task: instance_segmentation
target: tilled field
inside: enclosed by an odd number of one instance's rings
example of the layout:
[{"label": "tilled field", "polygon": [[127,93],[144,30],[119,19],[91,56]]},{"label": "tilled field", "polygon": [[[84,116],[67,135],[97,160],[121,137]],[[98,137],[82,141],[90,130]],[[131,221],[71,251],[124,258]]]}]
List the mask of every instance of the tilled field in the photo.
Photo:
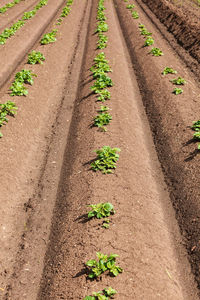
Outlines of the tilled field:
[{"label": "tilled field", "polygon": [[[181,5],[172,1],[72,0],[46,0],[36,1],[20,0],[0,15],[0,103],[7,103],[6,109],[0,105],[0,131],[3,136],[0,140],[1,187],[0,234],[1,243],[0,260],[0,300],[111,299],[105,292],[104,299],[91,294],[112,286],[117,292],[113,299],[178,300],[199,300],[200,274],[200,233],[199,176],[198,172],[199,154],[198,145],[199,123],[196,123],[196,131],[192,130],[193,122],[199,120],[200,112],[199,103],[199,7],[195,1],[186,1]],[[85,262],[96,258],[97,251],[106,255],[117,254],[116,263],[124,270],[116,276],[109,275],[109,270],[94,279],[89,279],[90,271]],[[116,160],[116,167],[111,174],[103,174],[100,170],[92,171],[97,155],[94,151],[105,146],[121,149]],[[114,206],[115,214],[111,214],[108,220],[94,218],[88,219],[88,205],[109,202]],[[45,58],[42,64],[28,64],[28,56],[33,50],[42,53]],[[21,70],[30,70],[28,78],[17,80]],[[161,74],[166,67],[176,70],[175,74]],[[44,37],[50,42],[42,46],[41,40],[47,32],[52,34]],[[97,117],[103,114],[108,120],[102,124]],[[2,0],[0,9],[10,2]],[[17,23],[20,27],[16,31],[12,26]],[[18,109],[13,118],[14,104]],[[14,80],[19,90],[12,88]],[[8,101],[12,101],[11,110]],[[6,28],[13,28],[11,33]],[[154,54],[149,51],[154,47]]]}]

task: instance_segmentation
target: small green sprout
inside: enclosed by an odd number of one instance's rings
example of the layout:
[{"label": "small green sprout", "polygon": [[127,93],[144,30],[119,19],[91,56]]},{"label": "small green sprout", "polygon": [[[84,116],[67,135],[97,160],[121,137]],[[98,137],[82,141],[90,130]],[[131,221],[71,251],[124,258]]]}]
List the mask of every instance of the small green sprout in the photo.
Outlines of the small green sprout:
[{"label": "small green sprout", "polygon": [[45,34],[42,38],[40,42],[41,45],[46,45],[50,43],[52,43],[56,41],[56,38],[57,30],[55,29],[53,30],[49,33]]},{"label": "small green sprout", "polygon": [[[200,140],[200,120],[193,122],[193,126],[192,124],[191,129],[193,129],[195,132],[193,136],[193,139],[196,140]],[[200,150],[200,144],[198,144],[198,150]]]},{"label": "small green sprout", "polygon": [[95,150],[95,151],[97,154],[97,158],[91,165],[93,171],[100,171],[104,174],[106,174],[113,173],[112,169],[115,169],[116,167],[116,162],[117,162],[119,158],[119,154],[116,153],[121,151],[120,150],[119,148],[112,148],[108,146],[104,146],[103,148]]},{"label": "small green sprout", "polygon": [[95,117],[94,118],[94,126],[101,128],[103,131],[107,131],[107,130],[104,126],[108,125],[112,119],[112,117],[109,113],[105,112],[103,112],[99,114]]},{"label": "small green sprout", "polygon": [[101,21],[97,23],[97,27],[96,32],[107,32],[108,30],[108,26],[106,22],[102,21]]},{"label": "small green sprout", "polygon": [[138,19],[139,17],[139,15],[137,11],[133,11],[132,14],[133,19]]},{"label": "small green sprout", "polygon": [[43,61],[45,61],[45,57],[44,56],[41,52],[37,51],[35,51],[33,50],[32,52],[28,54],[28,62],[26,63],[31,64],[43,64]]},{"label": "small green sprout", "polygon": [[111,276],[115,276],[115,278],[118,274],[123,272],[123,269],[120,267],[116,265],[116,258],[119,256],[116,254],[105,255],[99,252],[96,253],[98,260],[93,259],[88,261],[87,261],[86,265],[89,269],[89,273],[88,277],[91,279],[95,278],[99,276],[103,273],[107,271]]},{"label": "small green sprout", "polygon": [[172,93],[176,94],[174,95],[178,95],[184,92],[183,91],[181,88],[180,88],[175,88]]},{"label": "small green sprout", "polygon": [[23,83],[27,83],[32,85],[33,83],[33,76],[36,77],[37,77],[37,75],[33,73],[29,70],[23,69],[22,71],[18,72],[15,76],[15,81],[21,82]]},{"label": "small green sprout", "polygon": [[88,217],[89,219],[95,217],[99,219],[109,217],[110,215],[115,213],[114,208],[112,204],[108,202],[106,202],[104,203],[92,204],[88,205],[91,209],[88,214]]},{"label": "small green sprout", "polygon": [[101,105],[100,110],[100,112],[107,112],[109,109],[109,107]]},{"label": "small green sprout", "polygon": [[170,80],[173,84],[178,85],[184,85],[186,82],[184,78],[180,77],[176,78],[172,80]]},{"label": "small green sprout", "polygon": [[[14,117],[16,113],[17,108],[14,102],[8,101],[6,103],[2,104],[0,104],[0,127],[2,127],[6,122],[7,124],[8,120],[7,116],[11,116]],[[3,137],[3,135],[0,131],[0,137]]]},{"label": "small green sprout", "polygon": [[110,221],[109,219],[104,219],[102,226],[103,228],[108,229],[110,227],[110,223],[109,225]]},{"label": "small green sprout", "polygon": [[104,74],[103,74],[99,76],[98,77],[94,83],[93,86],[90,87],[92,91],[96,92],[94,93],[100,93],[98,92],[104,89],[104,88],[113,86],[113,83],[110,77]]},{"label": "small green sprout", "polygon": [[115,290],[111,287],[110,287],[108,288],[107,288],[101,291],[97,292],[93,292],[93,296],[87,296],[82,300],[109,300],[109,298],[113,298],[113,296],[118,292]]},{"label": "small green sprout", "polygon": [[162,73],[163,75],[172,74],[176,74],[177,72],[177,71],[169,67],[165,67],[165,68]]},{"label": "small green sprout", "polygon": [[150,52],[152,55],[158,57],[158,56],[162,56],[163,54],[163,53],[159,48],[153,47]]},{"label": "small green sprout", "polygon": [[129,4],[125,7],[128,9],[132,9],[136,6],[133,4]]},{"label": "small green sprout", "polygon": [[111,96],[110,92],[106,89],[103,90],[99,91],[98,92],[99,97],[98,95],[97,100],[98,101],[105,102],[105,101],[110,99],[111,97]]},{"label": "small green sprout", "polygon": [[25,87],[23,83],[18,81],[14,81],[10,88],[11,92],[12,91],[10,95],[13,96],[27,96],[28,92],[27,88]]},{"label": "small green sprout", "polygon": [[150,36],[148,36],[145,41],[144,46],[146,46],[144,47],[149,46],[154,44],[154,39]]}]

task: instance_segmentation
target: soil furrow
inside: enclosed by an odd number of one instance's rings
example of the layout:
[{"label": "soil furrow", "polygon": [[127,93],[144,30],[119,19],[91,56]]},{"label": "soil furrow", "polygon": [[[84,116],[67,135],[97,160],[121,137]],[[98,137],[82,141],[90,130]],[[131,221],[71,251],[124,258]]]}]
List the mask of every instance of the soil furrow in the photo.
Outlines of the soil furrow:
[{"label": "soil furrow", "polygon": [[[38,75],[27,97],[16,97],[15,101],[19,109],[18,114],[15,120],[10,120],[6,130],[5,138],[1,140],[1,165],[5,164],[4,172],[1,176],[2,189],[1,200],[4,204],[4,208],[1,212],[1,241],[2,247],[1,254],[1,270],[0,285],[7,293],[4,299],[34,299],[39,281],[39,274],[42,270],[42,263],[48,237],[48,225],[50,221],[55,198],[53,196],[57,189],[57,181],[59,177],[59,164],[62,160],[63,150],[71,117],[77,82],[77,72],[81,60],[84,43],[80,36],[84,37],[86,31],[87,19],[82,21],[88,3],[77,0],[69,16],[65,19],[60,27],[60,34],[55,44],[45,47],[42,51],[46,58],[43,66],[37,65],[29,67]],[[54,147],[50,144],[55,132],[55,128],[60,128]],[[45,177],[44,168],[48,157],[48,176]],[[72,20],[75,26],[74,32],[70,31]],[[48,191],[41,200],[45,187]],[[43,175],[46,185],[40,182]],[[27,62],[25,60],[23,65],[18,66],[22,69]],[[42,46],[38,46],[36,50],[41,51]],[[75,56],[78,57],[74,67]],[[30,282],[33,284],[30,292]],[[72,68],[76,68],[72,75]],[[59,119],[55,120],[58,113]],[[24,162],[19,165],[19,161]],[[24,135],[20,134],[22,130]]]},{"label": "soil furrow", "polygon": [[0,61],[0,87],[2,87],[9,79],[12,73],[16,70],[17,66],[21,63],[27,53],[40,38],[49,25],[56,17],[60,8],[64,5],[65,1],[66,0],[52,1],[49,0],[48,4],[38,11],[37,15],[36,15],[25,24],[19,31],[16,36],[10,38],[5,45],[0,45],[0,55],[5,59],[7,63],[5,65],[4,60]]},{"label": "soil furrow", "polygon": [[199,62],[200,60],[200,55],[199,48],[200,38],[199,29],[200,25],[199,18],[200,15],[198,6],[195,9],[194,5],[186,5],[186,8],[183,3],[183,5],[178,5],[174,3],[170,3],[165,0],[159,1],[161,0],[146,1],[148,0],[142,0],[153,12],[159,19],[175,37],[179,44],[184,48]]},{"label": "soil furrow", "polygon": [[[199,109],[198,100],[199,89],[192,80],[192,76],[186,69],[181,61],[173,57],[170,46],[154,32],[154,36],[159,47],[161,45],[164,55],[159,61],[159,64],[155,65],[156,58],[151,59],[145,50],[141,56],[141,48],[142,42],[138,32],[138,23],[131,19],[125,11],[125,6],[117,1],[117,10],[124,35],[127,42],[134,69],[137,75],[140,90],[151,127],[158,155],[165,175],[165,179],[168,185],[172,202],[176,212],[176,216],[185,242],[193,272],[199,286],[199,248],[198,243],[200,235],[199,215],[200,211],[199,202],[199,180],[197,164],[199,160],[197,146],[192,140],[191,129],[187,129],[195,119],[199,119]],[[175,67],[183,77],[188,78],[188,89],[185,96],[178,98],[173,96],[170,91],[169,79],[167,80],[162,78],[161,73],[165,66],[169,64],[169,60],[171,66]],[[150,25],[148,19],[141,14],[140,22]],[[152,32],[152,27],[148,29]]]},{"label": "soil furrow", "polygon": [[[5,58],[0,63],[1,104],[8,98],[9,78],[13,72],[26,68],[37,74],[33,86],[28,87],[28,97],[12,97],[18,108],[17,118],[9,118],[8,126],[3,127],[4,138],[0,140],[1,189],[0,240],[2,247],[0,254],[0,296],[4,300],[77,300],[110,286],[118,291],[114,299],[153,300],[199,300],[200,274],[199,268],[200,256],[200,233],[199,176],[198,171],[199,153],[190,127],[193,121],[199,119],[200,111],[198,102],[200,91],[194,73],[198,74],[197,66],[189,55],[196,53],[196,40],[192,40],[186,45],[183,31],[186,21],[180,23],[173,5],[165,18],[163,8],[168,1],[155,2],[155,9],[162,7],[161,19],[167,26],[172,18],[176,26],[168,28],[188,51],[187,55],[145,5],[146,1],[137,0],[139,20],[134,20],[126,7],[127,2],[121,0],[105,1],[108,29],[108,44],[104,51],[113,72],[109,74],[115,85],[109,89],[112,99],[100,104],[90,88],[94,82],[90,69],[96,55],[102,50],[97,50],[96,20],[98,0],[74,0],[71,12],[59,28],[56,43],[46,46],[39,45],[39,38],[45,30],[51,30],[65,0],[49,0],[48,4],[13,37],[4,46],[0,46],[0,55]],[[125,270],[115,278],[104,274],[97,280],[89,280],[84,263],[88,260],[96,258],[96,252],[118,254],[117,264]],[[106,145],[122,149],[114,174],[104,174],[92,171],[90,164],[95,158],[95,150]],[[112,203],[116,212],[110,219],[109,229],[103,228],[101,220],[87,218],[88,205],[108,201]],[[143,23],[152,34],[156,44],[165,54],[161,57],[152,57],[149,47],[144,47],[144,39],[140,34],[138,24]],[[175,75],[162,76],[162,71],[167,66],[173,67],[187,82],[183,87],[183,94],[176,96],[172,93],[174,86],[170,81]],[[92,125],[101,104],[109,106],[112,119],[105,132]],[[46,59],[43,65],[27,66],[25,56],[33,44],[35,50],[42,52]]]},{"label": "soil furrow", "polygon": [[38,1],[39,0],[33,0],[31,1],[26,1],[24,4],[24,1],[23,1],[16,6],[11,10],[9,10],[3,15],[0,14],[0,32],[2,32],[5,27],[9,27],[22,16],[25,11],[29,11],[30,10],[35,6]]},{"label": "soil furrow", "polygon": [[[93,5],[87,44],[86,54],[81,74],[80,89],[75,107],[68,143],[66,149],[57,197],[57,202],[52,223],[52,228],[41,288],[38,299],[82,299],[83,297],[110,285],[119,291],[116,299],[183,299],[197,299],[197,294],[184,248],[180,246],[181,240],[178,228],[154,149],[148,124],[143,109],[140,95],[135,77],[130,66],[130,61],[111,2],[106,2],[109,30],[108,34],[109,38],[108,46],[105,51],[107,57],[113,70],[112,78],[115,84],[110,90],[112,95],[111,100],[108,104],[111,109],[113,119],[106,133],[90,127],[92,119],[100,105],[95,102],[95,96],[89,92],[92,81],[89,69],[92,65],[95,54],[95,45],[97,40],[94,34],[95,29],[96,5]],[[86,273],[83,263],[94,257],[96,251],[108,254],[113,252],[120,255],[119,263],[124,269],[124,273],[116,278],[102,277],[102,280],[95,282],[87,280]],[[93,150],[107,144],[121,149],[120,159],[118,168],[113,175],[104,175],[91,172],[89,163],[94,157]],[[109,230],[102,229],[99,221],[85,222],[80,219],[86,214],[86,204],[109,201],[113,203],[117,213],[112,219],[112,223]]]}]

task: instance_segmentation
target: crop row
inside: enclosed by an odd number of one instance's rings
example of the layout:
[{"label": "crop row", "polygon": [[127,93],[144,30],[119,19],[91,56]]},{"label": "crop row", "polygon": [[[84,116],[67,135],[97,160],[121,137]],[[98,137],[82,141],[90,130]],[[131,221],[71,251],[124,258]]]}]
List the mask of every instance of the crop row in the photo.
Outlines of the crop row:
[{"label": "crop row", "polygon": [[5,28],[3,32],[0,35],[0,44],[2,45],[6,43],[7,39],[8,39],[14,35],[21,27],[25,25],[25,22],[33,17],[34,17],[38,10],[42,8],[43,6],[47,5],[48,1],[49,0],[40,0],[38,4],[34,7],[34,9],[24,13],[22,17],[11,26],[9,28]]},{"label": "crop row", "polygon": [[[143,24],[139,24],[139,26],[140,34],[145,37],[144,47],[147,47],[154,44],[154,40],[151,32],[149,32]],[[183,86],[187,83],[185,79],[180,76],[177,76],[179,77],[169,80],[173,85],[176,85],[172,92],[173,94],[178,95],[183,93],[183,89],[179,86]],[[191,127],[192,130],[195,131],[193,135],[193,140],[196,141],[200,141],[200,120],[193,122],[193,124]],[[173,74],[177,74],[177,71],[175,70],[171,67],[166,66],[162,72],[162,75]],[[158,48],[154,47],[150,50],[149,54],[150,53],[154,56],[160,56],[164,55],[162,51]],[[127,3],[126,8],[130,10],[133,16],[133,11],[132,11],[135,6],[134,4],[128,4]],[[200,150],[200,144],[198,144],[198,150]],[[124,2],[128,2],[128,0],[124,0]],[[139,14],[138,17],[139,19]]]},{"label": "crop row", "polygon": [[2,7],[0,7],[0,14],[4,14],[8,9],[14,7],[14,6],[22,1],[25,1],[23,0],[15,0],[6,4]]},{"label": "crop row", "polygon": [[[11,97],[16,96],[26,96],[28,95],[28,91],[27,86],[29,85],[33,85],[34,82],[33,77],[37,77],[37,75],[33,73],[32,72],[31,70],[23,69],[20,72],[16,73],[15,78],[10,88],[10,95]],[[15,103],[10,101],[8,101],[3,104],[0,104],[0,128],[8,122],[8,116],[10,116],[15,117],[17,108]],[[28,55],[27,64],[35,65],[36,64],[41,64],[45,61],[45,57],[42,53],[38,51],[32,50]],[[69,14],[73,0],[67,0],[66,4],[61,13],[60,18],[64,18]],[[36,5],[37,9],[41,8],[42,6],[47,4],[45,4],[49,0],[41,0],[38,5]],[[52,41],[49,41],[45,43],[44,40],[46,39],[45,35],[44,35],[40,42],[42,45],[46,45]],[[0,131],[0,137],[3,137],[3,135]]]},{"label": "crop row", "polygon": [[[108,73],[112,72],[111,68],[104,52],[99,52],[94,59],[94,63],[90,69],[94,80],[93,84],[90,88],[96,96],[96,102],[104,102],[111,99],[111,95],[109,88],[113,86],[113,81],[108,75]],[[121,267],[116,265],[116,259],[119,255],[115,254],[105,255],[97,251],[97,260],[93,259],[89,260],[85,265],[88,270],[88,278],[93,279],[98,277],[105,273],[115,277],[124,270]],[[95,150],[97,157],[91,164],[91,169],[94,171],[100,171],[104,174],[113,173],[113,169],[115,169],[119,156],[120,148],[112,148],[108,146],[104,146],[100,149]],[[103,49],[107,47],[108,39],[107,35],[105,34],[108,30],[108,25],[106,22],[104,0],[99,0],[97,14],[97,26],[95,32],[98,36],[97,49]],[[110,221],[109,216],[115,213],[112,203],[101,203],[89,205],[92,209],[88,214],[88,219],[95,217],[99,219],[103,218],[102,227],[108,229]],[[93,125],[99,128],[103,132],[107,131],[106,127],[112,119],[112,117],[107,106],[101,105],[98,111],[98,115],[93,118]],[[86,296],[83,300],[107,300],[113,297],[118,292],[111,287],[109,287],[97,292],[93,292],[91,296]]]}]

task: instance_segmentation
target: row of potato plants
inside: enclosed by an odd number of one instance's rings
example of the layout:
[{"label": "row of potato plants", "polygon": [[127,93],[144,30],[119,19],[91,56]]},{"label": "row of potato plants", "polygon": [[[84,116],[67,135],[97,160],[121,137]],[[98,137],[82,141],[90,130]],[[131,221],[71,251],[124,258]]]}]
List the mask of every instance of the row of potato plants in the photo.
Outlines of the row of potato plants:
[{"label": "row of potato plants", "polygon": [[[145,37],[144,47],[147,47],[154,44],[154,40],[151,32],[149,32],[143,24],[139,24],[139,28],[141,35]],[[183,77],[179,76],[178,77],[170,80],[172,84],[178,86],[173,89],[172,93],[176,95],[183,94],[183,89],[179,86],[183,86],[187,83],[185,79]],[[193,135],[193,140],[196,141],[200,141],[200,120],[196,120],[198,121],[194,121],[192,126],[191,127],[192,130],[195,131]],[[178,72],[171,67],[166,66],[162,72],[162,75],[175,74]],[[158,48],[153,47],[150,52],[152,55],[157,56],[162,56],[163,52]],[[133,4],[129,4],[125,7],[132,11],[132,9],[136,6]],[[198,150],[200,150],[200,142],[197,147]],[[128,0],[124,0],[124,2],[128,2]]]},{"label": "row of potato plants", "polygon": [[[111,94],[109,88],[113,86],[113,82],[107,73],[112,72],[108,61],[104,52],[100,52],[95,56],[93,65],[90,70],[95,81],[90,88],[97,95],[96,100],[103,103],[111,98]],[[115,277],[124,270],[120,266],[116,265],[117,254],[113,254],[107,255],[97,252],[97,259],[92,259],[86,262],[86,267],[88,270],[88,278],[93,279],[97,278],[106,272],[108,274]],[[94,171],[100,171],[104,174],[113,173],[113,169],[116,169],[116,164],[119,158],[119,153],[120,149],[107,146],[104,146],[100,149],[95,150],[97,157],[91,164],[91,169]],[[108,31],[108,25],[106,22],[104,0],[99,0],[97,14],[97,27],[95,32],[98,36],[97,49],[104,50],[107,46],[108,36],[104,33]],[[103,219],[102,227],[109,228],[110,221],[109,216],[115,213],[113,205],[108,202],[104,203],[92,204],[88,206],[93,209],[91,209],[88,214],[88,219],[95,217],[98,219]],[[109,112],[109,107],[102,105],[98,111],[98,115],[93,118],[93,126],[97,127],[103,132],[107,131],[106,127],[112,119],[112,117]],[[118,292],[111,287],[109,287],[97,292],[93,292],[92,296],[87,296],[82,300],[107,300],[113,297]]]},{"label": "row of potato plants", "polygon": [[22,1],[25,1],[23,0],[15,0],[6,4],[2,7],[0,7],[0,14],[4,14],[8,9],[14,7],[14,6]]},{"label": "row of potato plants", "polygon": [[3,45],[6,43],[7,39],[8,39],[14,35],[21,27],[25,25],[25,22],[35,16],[35,15],[43,6],[47,5],[48,1],[49,0],[40,0],[38,4],[34,7],[34,9],[27,12],[24,12],[23,16],[11,26],[9,28],[5,28],[3,32],[0,35],[0,44]]},{"label": "row of potato plants", "polygon": [[[37,77],[38,76],[31,71],[32,70],[22,69],[20,72],[16,73],[15,78],[10,88],[10,96],[27,96],[28,92],[27,85],[33,85],[34,81],[33,77]],[[0,104],[0,128],[7,123],[8,123],[8,116],[10,116],[14,117],[16,114],[17,109],[18,109],[15,103],[10,101],[6,101],[4,104]],[[39,51],[32,50],[28,55],[27,65],[28,64],[34,65],[37,64],[42,64],[45,60],[45,58],[43,54]],[[70,13],[71,9],[71,5],[73,4],[73,0],[68,0],[65,6],[62,11],[60,18],[64,18]],[[41,7],[42,4],[45,5],[46,0],[41,0],[38,5],[37,8]],[[43,45],[48,44],[43,42],[45,39],[45,35],[44,35],[40,42],[42,46]],[[4,136],[3,135],[0,131],[0,138]]]}]

